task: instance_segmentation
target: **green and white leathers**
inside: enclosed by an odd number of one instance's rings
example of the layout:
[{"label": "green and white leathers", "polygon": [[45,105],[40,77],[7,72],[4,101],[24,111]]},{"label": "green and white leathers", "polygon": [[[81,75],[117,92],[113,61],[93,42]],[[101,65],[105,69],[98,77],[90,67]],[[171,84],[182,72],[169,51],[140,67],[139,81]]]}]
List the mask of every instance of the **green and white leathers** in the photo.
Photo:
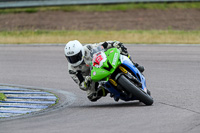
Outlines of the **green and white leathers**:
[{"label": "green and white leathers", "polygon": [[103,79],[104,81],[108,81],[110,76],[121,63],[119,59],[120,55],[120,53],[119,49],[114,48],[110,48],[112,49],[109,49],[105,52],[100,52],[95,54],[93,58],[92,65],[94,66],[92,70],[91,71],[91,79],[96,82],[101,80]]}]

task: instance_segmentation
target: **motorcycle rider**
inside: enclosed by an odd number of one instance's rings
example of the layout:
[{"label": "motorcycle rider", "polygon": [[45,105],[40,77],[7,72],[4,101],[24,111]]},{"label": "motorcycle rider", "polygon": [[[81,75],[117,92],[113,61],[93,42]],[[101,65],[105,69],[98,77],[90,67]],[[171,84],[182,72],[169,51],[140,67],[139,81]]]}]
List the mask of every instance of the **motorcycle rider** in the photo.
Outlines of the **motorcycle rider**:
[{"label": "motorcycle rider", "polygon": [[[87,91],[87,96],[89,100],[93,102],[96,101],[103,96],[106,96],[108,92],[104,88],[100,87],[98,87],[98,83],[93,82],[91,81],[90,72],[90,62],[92,61],[92,57],[91,53],[94,53],[95,49],[100,48],[103,50],[103,49],[107,49],[115,47],[119,49],[121,54],[122,54],[131,58],[129,54],[128,53],[127,49],[121,42],[117,41],[108,41],[99,43],[91,44],[87,44],[83,46],[78,40],[72,40],[74,41],[69,41],[66,45],[64,49],[65,55],[68,61],[68,67],[69,73],[72,78],[79,86],[83,91]],[[144,67],[139,65],[138,64],[133,62],[140,72],[142,72],[144,71]]]}]

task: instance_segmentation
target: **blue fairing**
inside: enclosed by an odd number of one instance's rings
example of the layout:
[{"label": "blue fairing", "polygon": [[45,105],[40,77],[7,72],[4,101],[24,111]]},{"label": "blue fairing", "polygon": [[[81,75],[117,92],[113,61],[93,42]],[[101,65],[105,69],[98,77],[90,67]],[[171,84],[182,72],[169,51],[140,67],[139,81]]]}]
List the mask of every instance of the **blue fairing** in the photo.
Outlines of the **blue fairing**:
[{"label": "blue fairing", "polygon": [[126,66],[131,70],[132,70],[132,71],[136,76],[138,80],[142,83],[142,89],[144,90],[145,87],[146,89],[146,85],[145,78],[140,72],[133,64],[128,61],[125,60],[125,62],[124,60],[122,64]]}]

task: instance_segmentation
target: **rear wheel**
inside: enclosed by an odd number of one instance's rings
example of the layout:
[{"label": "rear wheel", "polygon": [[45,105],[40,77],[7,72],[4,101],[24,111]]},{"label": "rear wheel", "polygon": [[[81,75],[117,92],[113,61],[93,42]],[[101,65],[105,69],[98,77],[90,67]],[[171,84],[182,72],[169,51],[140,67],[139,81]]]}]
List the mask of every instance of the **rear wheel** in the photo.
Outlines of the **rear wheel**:
[{"label": "rear wheel", "polygon": [[123,85],[123,87],[125,90],[133,95],[139,99],[137,100],[139,100],[145,104],[148,105],[152,105],[153,103],[153,99],[149,94],[145,93],[142,89],[138,88],[135,84],[126,77],[123,75],[122,75],[118,78],[118,82],[122,87]]}]

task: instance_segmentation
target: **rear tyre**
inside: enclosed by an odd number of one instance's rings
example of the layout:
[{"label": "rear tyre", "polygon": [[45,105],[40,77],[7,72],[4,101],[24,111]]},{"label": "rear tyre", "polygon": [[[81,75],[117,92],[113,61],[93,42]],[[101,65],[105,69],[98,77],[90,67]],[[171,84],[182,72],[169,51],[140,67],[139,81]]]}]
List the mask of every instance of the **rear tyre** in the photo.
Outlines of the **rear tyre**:
[{"label": "rear tyre", "polygon": [[123,85],[123,87],[126,91],[130,93],[134,96],[138,98],[138,100],[139,100],[145,104],[146,105],[152,105],[153,103],[153,99],[150,95],[146,93],[142,90],[136,86],[127,78],[123,75],[122,75],[118,78],[118,82],[122,87]]}]

